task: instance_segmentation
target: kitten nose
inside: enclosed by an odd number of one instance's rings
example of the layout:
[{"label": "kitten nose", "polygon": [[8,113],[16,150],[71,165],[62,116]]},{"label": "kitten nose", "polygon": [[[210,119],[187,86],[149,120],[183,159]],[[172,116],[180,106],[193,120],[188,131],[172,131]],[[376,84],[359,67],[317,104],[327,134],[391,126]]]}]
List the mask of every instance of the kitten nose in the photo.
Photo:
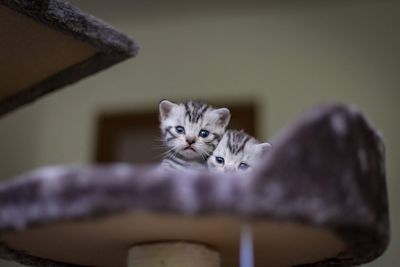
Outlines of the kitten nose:
[{"label": "kitten nose", "polygon": [[227,173],[232,173],[237,171],[233,168],[231,168],[227,167],[229,168],[225,168],[224,172]]},{"label": "kitten nose", "polygon": [[236,172],[236,170],[234,166],[226,166],[224,170],[225,173],[232,173]]},{"label": "kitten nose", "polygon": [[186,140],[186,142],[190,145],[194,144],[196,141],[196,137],[187,137]]}]

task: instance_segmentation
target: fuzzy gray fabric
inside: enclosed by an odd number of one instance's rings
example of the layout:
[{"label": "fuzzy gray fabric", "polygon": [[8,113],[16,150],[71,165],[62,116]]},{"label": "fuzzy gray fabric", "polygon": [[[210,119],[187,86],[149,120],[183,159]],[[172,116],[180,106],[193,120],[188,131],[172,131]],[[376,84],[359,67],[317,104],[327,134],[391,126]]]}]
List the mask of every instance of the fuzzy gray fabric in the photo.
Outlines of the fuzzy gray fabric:
[{"label": "fuzzy gray fabric", "polygon": [[[140,210],[166,213],[200,215],[219,213],[247,218],[265,218],[297,222],[332,229],[349,245],[347,251],[337,257],[301,266],[354,266],[371,261],[381,255],[388,245],[389,235],[388,209],[384,160],[384,147],[380,136],[356,109],[341,105],[325,105],[305,113],[273,143],[274,148],[263,160],[263,164],[246,178],[203,172],[173,173],[161,172],[151,167],[139,167],[121,164],[87,167],[54,167],[37,170],[0,185],[0,233],[7,231],[19,231],[27,228],[64,220],[85,220]],[[27,255],[23,252],[11,250],[3,243],[0,257],[20,262],[32,266],[71,266]]]},{"label": "fuzzy gray fabric", "polygon": [[46,94],[113,65],[137,54],[139,47],[133,40],[101,21],[89,15],[82,12],[75,7],[61,0],[0,0],[0,4],[17,12],[27,16],[49,27],[79,40],[90,44],[97,48],[99,51],[96,55],[74,66],[68,68],[52,76],[47,79],[3,100],[0,101],[0,116],[34,100]]}]

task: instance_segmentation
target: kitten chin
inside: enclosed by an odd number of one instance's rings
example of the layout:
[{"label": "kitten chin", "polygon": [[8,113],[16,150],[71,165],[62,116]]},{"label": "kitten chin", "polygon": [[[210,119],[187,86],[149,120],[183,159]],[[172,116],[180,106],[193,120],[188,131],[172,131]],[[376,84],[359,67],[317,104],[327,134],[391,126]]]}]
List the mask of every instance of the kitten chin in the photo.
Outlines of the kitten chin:
[{"label": "kitten chin", "polygon": [[188,160],[196,159],[197,158],[201,158],[201,154],[195,149],[194,150],[192,149],[183,148],[178,152],[180,155]]}]

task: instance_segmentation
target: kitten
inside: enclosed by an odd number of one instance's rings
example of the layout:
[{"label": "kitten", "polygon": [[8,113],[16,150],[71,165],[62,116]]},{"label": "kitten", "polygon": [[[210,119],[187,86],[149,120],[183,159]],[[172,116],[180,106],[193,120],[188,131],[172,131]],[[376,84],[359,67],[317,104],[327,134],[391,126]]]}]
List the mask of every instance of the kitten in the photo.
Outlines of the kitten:
[{"label": "kitten", "polygon": [[265,152],[271,148],[271,144],[267,143],[261,143],[257,140],[243,131],[231,130],[227,130],[212,155],[207,162],[209,169],[213,171],[225,172],[248,171],[255,165],[262,155]]},{"label": "kitten", "polygon": [[161,167],[164,169],[181,169],[205,167],[207,159],[216,147],[224,133],[227,126],[230,120],[230,111],[226,108],[215,109],[207,104],[195,101],[189,101],[184,103],[176,104],[166,100],[162,100],[159,105],[160,121],[160,125],[163,141],[168,150],[165,157],[162,162]]}]

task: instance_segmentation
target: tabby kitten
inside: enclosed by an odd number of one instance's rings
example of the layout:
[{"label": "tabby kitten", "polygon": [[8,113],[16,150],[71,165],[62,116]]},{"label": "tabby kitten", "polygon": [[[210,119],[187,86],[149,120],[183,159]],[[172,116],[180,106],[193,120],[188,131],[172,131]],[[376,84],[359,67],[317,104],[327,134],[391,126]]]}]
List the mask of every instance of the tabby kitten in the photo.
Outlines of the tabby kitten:
[{"label": "tabby kitten", "polygon": [[163,169],[181,169],[206,167],[206,161],[216,147],[224,133],[227,126],[230,120],[230,111],[226,108],[215,109],[209,105],[201,102],[193,101],[178,104],[165,100],[159,103],[160,125],[163,142],[168,149],[161,165]]},{"label": "tabby kitten", "polygon": [[210,170],[215,171],[225,172],[248,171],[255,165],[262,155],[265,152],[271,148],[271,143],[261,143],[254,138],[243,131],[231,130],[227,130],[212,155],[208,160],[207,164]]}]

